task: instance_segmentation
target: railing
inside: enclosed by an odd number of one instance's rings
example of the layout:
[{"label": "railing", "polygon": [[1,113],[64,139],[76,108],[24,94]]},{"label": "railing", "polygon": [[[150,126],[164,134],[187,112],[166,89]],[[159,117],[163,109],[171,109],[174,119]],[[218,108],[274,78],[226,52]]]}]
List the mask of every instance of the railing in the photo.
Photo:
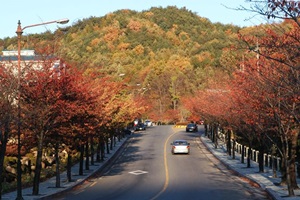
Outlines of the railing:
[{"label": "railing", "polygon": [[[264,153],[263,160],[264,158],[264,166],[267,167],[274,169],[273,168],[273,167],[278,171],[282,170],[281,169],[281,158],[276,156],[273,156],[267,153]],[[250,161],[251,160],[257,163],[258,163],[258,159],[259,151],[255,150],[256,149],[251,149],[250,157]],[[243,145],[236,142],[231,141],[231,145],[233,146],[234,145],[236,146],[234,147],[236,152],[242,155],[243,147]],[[244,147],[244,154],[243,154],[246,158],[248,155],[248,153],[250,148],[245,146]]]},{"label": "railing", "polygon": [[[273,152],[271,153],[264,153],[263,157],[263,161],[264,167],[268,167],[268,168],[273,170],[274,174],[276,171],[281,172],[282,162],[282,158],[277,156],[273,155],[272,156]],[[235,152],[236,152],[242,156],[244,155],[243,159],[241,156],[241,163],[248,156],[248,152],[250,148],[244,145],[244,149],[243,150],[243,145],[238,143],[235,141],[231,140],[231,145],[232,149],[235,144],[234,148]],[[254,149],[251,149],[250,160],[254,162],[259,163],[258,154],[259,156],[259,151]],[[224,134],[218,130],[217,131],[217,140],[220,140],[224,143],[224,147],[227,151],[227,143],[225,134]],[[300,178],[300,163],[296,162],[295,165],[296,173],[298,178]],[[212,130],[209,130],[206,136],[211,139],[213,139],[213,135]],[[245,152],[242,154],[242,150],[243,151]],[[215,144],[218,145],[218,142]]]},{"label": "railing", "polygon": [[[272,155],[267,153],[264,153],[263,158],[264,167],[266,167],[279,171],[281,170],[281,158],[277,156]],[[244,159],[248,157],[248,153],[250,149],[250,148],[244,145],[243,147],[243,145],[236,142],[233,142],[233,140],[231,140],[231,144],[232,148],[234,145],[235,152],[241,155],[244,155]],[[257,163],[259,162],[258,159],[259,151],[252,148],[251,151],[250,156],[250,160],[251,160]],[[224,143],[224,147],[227,149],[226,143],[225,134],[218,132],[218,138]]]}]

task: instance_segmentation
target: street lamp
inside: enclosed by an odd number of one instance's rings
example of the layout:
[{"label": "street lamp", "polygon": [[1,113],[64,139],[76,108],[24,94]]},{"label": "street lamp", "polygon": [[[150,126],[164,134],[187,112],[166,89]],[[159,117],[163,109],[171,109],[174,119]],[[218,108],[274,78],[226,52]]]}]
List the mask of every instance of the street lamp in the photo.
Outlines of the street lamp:
[{"label": "street lamp", "polygon": [[16,31],[18,42],[18,78],[18,86],[17,90],[18,94],[18,103],[17,107],[18,111],[17,117],[18,121],[17,127],[18,143],[17,154],[18,152],[17,165],[17,195],[16,199],[18,200],[22,200],[23,199],[22,194],[22,185],[21,180],[22,182],[21,169],[21,145],[20,141],[21,131],[20,133],[21,125],[21,116],[20,97],[20,91],[21,81],[20,83],[21,77],[21,37],[24,29],[32,27],[44,25],[53,23],[64,24],[68,23],[70,19],[59,19],[61,20],[56,20],[47,22],[29,25],[22,28],[20,20],[18,22],[18,26]]}]

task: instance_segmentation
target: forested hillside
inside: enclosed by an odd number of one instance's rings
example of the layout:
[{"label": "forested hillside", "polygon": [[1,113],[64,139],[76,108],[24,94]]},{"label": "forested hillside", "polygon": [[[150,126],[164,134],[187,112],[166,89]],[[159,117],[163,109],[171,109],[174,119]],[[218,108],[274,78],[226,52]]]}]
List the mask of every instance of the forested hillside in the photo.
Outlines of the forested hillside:
[{"label": "forested hillside", "polygon": [[[137,95],[143,95],[147,100],[151,108],[145,115],[156,120],[173,121],[185,121],[189,114],[181,108],[181,97],[193,94],[198,89],[205,88],[208,81],[216,75],[222,78],[237,67],[236,60],[243,59],[235,52],[231,51],[231,46],[238,46],[237,32],[242,28],[231,25],[225,25],[218,23],[211,23],[208,19],[200,17],[201,13],[196,14],[184,8],[168,7],[166,8],[154,8],[141,12],[129,10],[120,10],[102,17],[92,17],[78,21],[67,28],[57,30],[54,34],[47,32],[43,34],[30,35],[24,38],[24,47],[34,49],[38,52],[42,52],[44,48],[50,46],[56,55],[81,69],[86,70],[86,74],[94,73],[114,76],[119,80],[126,81],[131,91]],[[16,38],[6,38],[2,43],[4,49],[16,49]],[[125,76],[119,77],[120,73]],[[234,58],[231,54],[235,54]]]}]

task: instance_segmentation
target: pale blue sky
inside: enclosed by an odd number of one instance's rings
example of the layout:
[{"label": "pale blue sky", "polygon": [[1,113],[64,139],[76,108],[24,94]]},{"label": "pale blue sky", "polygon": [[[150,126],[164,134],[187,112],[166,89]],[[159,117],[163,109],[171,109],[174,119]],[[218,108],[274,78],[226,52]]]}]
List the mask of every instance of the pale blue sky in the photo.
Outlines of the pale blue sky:
[{"label": "pale blue sky", "polygon": [[[152,7],[159,7],[176,6],[179,8],[185,7],[189,10],[198,14],[199,16],[207,18],[212,22],[220,22],[224,24],[232,24],[240,26],[252,26],[267,22],[258,17],[253,18],[249,21],[245,21],[254,14],[243,11],[237,11],[229,9],[224,6],[235,8],[241,5],[247,7],[251,6],[243,0],[84,0],[53,0],[49,1],[33,0],[6,0],[1,2],[0,23],[0,38],[11,37],[16,36],[15,32],[17,28],[17,23],[19,19],[23,27],[34,24],[56,20],[64,18],[68,18],[70,21],[67,25],[71,25],[79,19],[88,18],[92,16],[99,17],[103,16],[111,12],[122,9],[129,9],[138,11],[147,10]],[[25,29],[23,35],[34,33],[40,33],[49,30],[53,31],[57,28],[58,24],[51,24],[47,25]]]}]

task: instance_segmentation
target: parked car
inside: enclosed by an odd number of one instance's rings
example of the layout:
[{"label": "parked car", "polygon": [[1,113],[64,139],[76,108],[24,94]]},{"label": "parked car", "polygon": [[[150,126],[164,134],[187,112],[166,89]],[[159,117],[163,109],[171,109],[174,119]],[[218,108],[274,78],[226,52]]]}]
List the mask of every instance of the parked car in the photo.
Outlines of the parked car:
[{"label": "parked car", "polygon": [[148,126],[152,126],[152,121],[148,120],[145,120],[145,125]]},{"label": "parked car", "polygon": [[193,123],[189,123],[186,127],[186,132],[197,132],[198,130],[197,124]]},{"label": "parked car", "polygon": [[176,140],[171,143],[172,147],[171,151],[173,155],[174,154],[181,153],[189,154],[190,152],[190,143],[189,143],[185,140]]}]

